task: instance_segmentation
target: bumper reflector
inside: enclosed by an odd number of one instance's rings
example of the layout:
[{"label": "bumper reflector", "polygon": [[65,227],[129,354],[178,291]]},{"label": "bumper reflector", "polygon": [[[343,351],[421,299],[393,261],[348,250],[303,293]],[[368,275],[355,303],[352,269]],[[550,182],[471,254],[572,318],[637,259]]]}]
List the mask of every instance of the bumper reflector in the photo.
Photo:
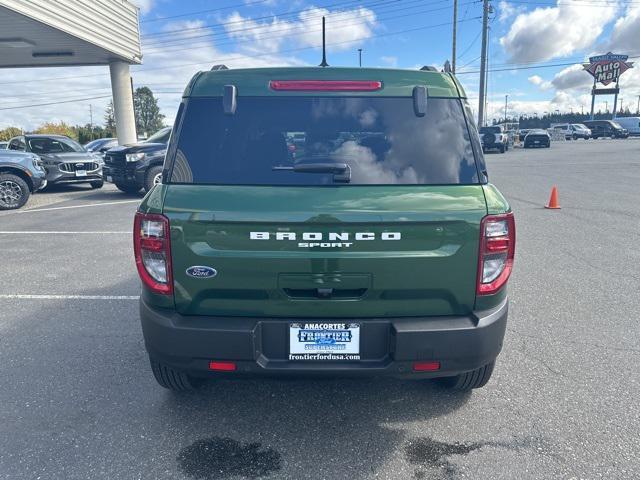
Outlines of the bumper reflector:
[{"label": "bumper reflector", "polygon": [[209,369],[215,371],[235,371],[237,367],[236,366],[235,362],[221,361],[210,361],[209,365]]},{"label": "bumper reflector", "polygon": [[434,361],[428,362],[415,362],[413,365],[413,371],[418,372],[425,372],[438,371],[440,368],[440,362]]}]

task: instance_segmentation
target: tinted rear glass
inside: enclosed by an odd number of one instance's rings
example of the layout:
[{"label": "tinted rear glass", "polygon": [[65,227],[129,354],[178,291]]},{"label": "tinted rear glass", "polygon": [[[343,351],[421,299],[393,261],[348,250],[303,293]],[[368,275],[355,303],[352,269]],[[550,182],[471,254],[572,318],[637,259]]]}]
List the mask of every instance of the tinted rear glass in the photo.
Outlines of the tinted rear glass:
[{"label": "tinted rear glass", "polygon": [[[456,99],[429,99],[426,117],[415,116],[412,98],[384,98],[298,97],[239,97],[235,115],[224,115],[221,98],[193,98],[189,100],[180,132],[170,181],[176,183],[267,185],[400,184],[478,184],[478,175],[461,102]],[[319,165],[319,172],[311,173],[304,171]],[[346,167],[348,171],[322,171]]]}]

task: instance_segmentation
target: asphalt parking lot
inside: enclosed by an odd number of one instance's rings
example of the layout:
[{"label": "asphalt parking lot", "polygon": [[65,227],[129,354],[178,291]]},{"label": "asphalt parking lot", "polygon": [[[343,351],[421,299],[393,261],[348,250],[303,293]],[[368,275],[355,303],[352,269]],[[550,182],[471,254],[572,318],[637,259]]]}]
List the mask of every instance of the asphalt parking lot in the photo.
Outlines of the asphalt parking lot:
[{"label": "asphalt parking lot", "polygon": [[[290,380],[268,379],[211,382],[195,393],[179,396],[159,388],[150,374],[137,314],[138,281],[131,250],[132,217],[141,196],[127,196],[110,187],[97,191],[82,187],[35,195],[25,210],[0,213],[0,239],[3,277],[0,310],[0,478],[13,479],[370,479],[420,479],[638,478],[640,467],[640,375],[640,340],[638,296],[640,289],[640,211],[638,207],[640,176],[640,140],[555,142],[550,149],[513,151],[487,155],[490,178],[513,204],[518,228],[516,267],[510,285],[511,309],[505,346],[490,384],[470,394],[452,394],[431,383],[381,379]],[[554,183],[559,187],[561,211],[542,208]]]}]

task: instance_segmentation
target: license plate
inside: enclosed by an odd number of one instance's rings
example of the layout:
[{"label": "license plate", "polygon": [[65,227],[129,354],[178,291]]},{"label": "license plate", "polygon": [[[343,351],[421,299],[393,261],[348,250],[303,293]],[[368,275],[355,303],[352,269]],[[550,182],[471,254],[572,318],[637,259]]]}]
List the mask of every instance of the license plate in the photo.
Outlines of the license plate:
[{"label": "license plate", "polygon": [[86,177],[87,175],[87,174],[86,170],[76,170],[75,175],[77,177]]},{"label": "license plate", "polygon": [[107,182],[113,183],[113,177],[111,176],[107,176],[107,178],[106,176]]},{"label": "license plate", "polygon": [[289,360],[360,360],[360,324],[352,323],[304,322],[306,323],[294,323],[290,324],[289,334],[290,346]]}]

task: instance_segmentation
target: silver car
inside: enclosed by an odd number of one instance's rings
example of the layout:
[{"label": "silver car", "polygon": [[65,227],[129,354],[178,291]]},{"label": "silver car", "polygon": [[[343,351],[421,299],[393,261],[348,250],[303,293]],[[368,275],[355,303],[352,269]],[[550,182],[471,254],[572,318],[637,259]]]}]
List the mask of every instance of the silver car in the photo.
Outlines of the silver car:
[{"label": "silver car", "polygon": [[102,167],[104,163],[101,156],[87,151],[79,144],[66,136],[54,135],[30,134],[11,138],[8,149],[14,151],[24,151],[36,154],[43,161],[47,174],[48,185],[59,184],[66,184],[89,183],[92,188],[101,188],[103,184]]},{"label": "silver car", "polygon": [[0,210],[16,209],[22,207],[28,200],[31,193],[43,188],[47,185],[46,172],[41,160],[37,155],[30,153],[5,150],[0,150]]}]

